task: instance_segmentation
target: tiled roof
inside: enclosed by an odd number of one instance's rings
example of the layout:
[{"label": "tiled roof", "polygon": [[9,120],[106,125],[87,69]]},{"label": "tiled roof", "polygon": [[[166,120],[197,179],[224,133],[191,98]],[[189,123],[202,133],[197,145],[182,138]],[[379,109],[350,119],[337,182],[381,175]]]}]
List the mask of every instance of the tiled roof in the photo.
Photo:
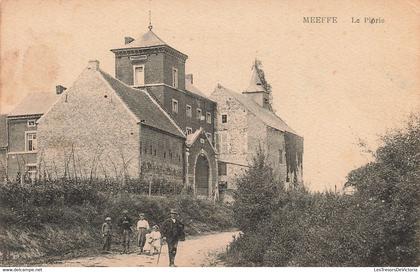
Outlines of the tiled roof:
[{"label": "tiled roof", "polygon": [[191,83],[189,80],[186,80],[185,83],[185,89],[190,92],[197,95],[201,96],[208,99],[208,98],[202,91],[197,88],[192,84]]},{"label": "tiled roof", "polygon": [[195,132],[188,135],[187,134],[186,141],[187,142],[185,142],[188,147],[190,147],[194,144],[201,134],[203,134],[207,140],[209,144],[212,148],[215,153],[217,153],[217,151],[213,145],[211,140],[207,135],[202,127],[201,127],[195,131]]},{"label": "tiled roof", "polygon": [[142,124],[161,130],[180,137],[185,138],[184,134],[182,131],[171,118],[159,105],[146,91],[139,89],[135,89],[114,78],[101,70],[99,70],[100,73],[130,110],[139,120],[144,120]]},{"label": "tiled roof", "polygon": [[14,116],[33,115],[42,114],[46,112],[51,106],[60,96],[52,92],[34,92],[27,95],[7,116]]},{"label": "tiled roof", "polygon": [[267,109],[262,107],[255,102],[251,98],[244,94],[240,94],[234,91],[228,89],[220,85],[217,88],[233,97],[252,113],[268,126],[283,131],[289,132],[297,135],[297,133],[292,129],[279,117],[273,112]]},{"label": "tiled roof", "polygon": [[195,131],[195,132],[188,135],[187,134],[186,140],[186,144],[187,146],[191,146],[196,140],[201,133],[203,132],[203,128],[200,127],[200,128]]},{"label": "tiled roof", "polygon": [[5,115],[0,115],[0,148],[5,147],[7,147],[8,143],[7,138],[7,116]]},{"label": "tiled roof", "polygon": [[142,35],[142,36],[123,46],[123,48],[138,48],[147,47],[158,46],[167,45],[164,41],[157,36],[152,30],[149,30],[149,31]]}]

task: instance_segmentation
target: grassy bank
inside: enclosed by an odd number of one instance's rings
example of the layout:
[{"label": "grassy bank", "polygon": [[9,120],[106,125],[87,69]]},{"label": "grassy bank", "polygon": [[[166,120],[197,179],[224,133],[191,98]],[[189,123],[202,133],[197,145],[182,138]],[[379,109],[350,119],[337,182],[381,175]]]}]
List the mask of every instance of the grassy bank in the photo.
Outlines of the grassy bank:
[{"label": "grassy bank", "polygon": [[159,224],[168,216],[169,208],[177,208],[184,223],[187,235],[192,235],[204,232],[230,229],[233,225],[232,212],[230,208],[221,204],[214,204],[208,201],[194,198],[188,195],[170,195],[150,196],[134,193],[133,186],[118,187],[112,186],[105,187],[87,182],[49,182],[32,185],[4,184],[0,186],[0,250],[7,261],[22,264],[32,259],[58,256],[91,253],[98,249],[101,241],[100,228],[106,215],[112,217],[116,234],[115,243],[119,243],[118,229],[116,225],[122,210],[127,209],[131,218],[136,219],[139,212],[144,212],[151,224]]}]

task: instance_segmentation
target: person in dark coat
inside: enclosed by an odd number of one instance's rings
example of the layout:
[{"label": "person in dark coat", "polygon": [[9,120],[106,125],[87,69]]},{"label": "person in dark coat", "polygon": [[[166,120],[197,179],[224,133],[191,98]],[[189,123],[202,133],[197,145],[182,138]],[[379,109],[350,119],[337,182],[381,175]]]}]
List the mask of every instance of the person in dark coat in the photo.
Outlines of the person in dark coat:
[{"label": "person in dark coat", "polygon": [[109,217],[108,216],[105,220],[105,221],[102,226],[101,233],[102,231],[103,243],[103,251],[108,252],[110,251],[112,234],[112,229],[111,218]]},{"label": "person in dark coat", "polygon": [[123,211],[123,215],[119,223],[120,229],[121,227],[122,234],[123,254],[126,253],[128,253],[129,249],[130,241],[130,237],[132,232],[132,228],[133,220],[128,216],[128,212],[129,211],[125,210]]},{"label": "person in dark coat", "polygon": [[163,235],[163,240],[167,242],[168,246],[169,264],[171,266],[175,266],[174,262],[177,251],[178,241],[185,241],[184,225],[178,218],[178,214],[175,209],[171,209],[170,213],[170,217],[162,223],[161,229],[162,237]]}]

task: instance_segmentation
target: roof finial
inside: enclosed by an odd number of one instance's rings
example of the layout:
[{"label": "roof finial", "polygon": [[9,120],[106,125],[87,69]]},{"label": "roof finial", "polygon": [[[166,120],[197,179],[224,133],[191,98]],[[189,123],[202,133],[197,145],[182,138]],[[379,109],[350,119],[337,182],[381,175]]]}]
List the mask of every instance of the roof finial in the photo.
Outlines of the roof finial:
[{"label": "roof finial", "polygon": [[150,32],[151,31],[153,27],[151,21],[151,0],[149,0],[149,24],[148,28]]}]

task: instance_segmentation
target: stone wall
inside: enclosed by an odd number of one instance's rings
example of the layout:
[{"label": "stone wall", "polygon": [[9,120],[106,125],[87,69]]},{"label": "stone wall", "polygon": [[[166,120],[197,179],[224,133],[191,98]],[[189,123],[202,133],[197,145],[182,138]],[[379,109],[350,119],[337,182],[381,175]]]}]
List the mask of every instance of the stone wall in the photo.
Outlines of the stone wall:
[{"label": "stone wall", "polygon": [[142,124],[140,140],[141,150],[141,169],[142,177],[146,180],[155,180],[164,179],[170,181],[178,182],[182,183],[184,180],[184,139],[172,136]]},{"label": "stone wall", "polygon": [[247,164],[251,163],[256,154],[261,150],[267,156],[267,147],[268,141],[267,126],[258,118],[252,113],[248,111],[247,116],[247,124],[249,128],[249,132],[247,136],[248,138],[248,143]]},{"label": "stone wall", "polygon": [[38,139],[39,153],[38,160],[40,167],[40,173],[46,172],[50,177],[60,177],[64,176],[77,177],[85,177],[112,178],[121,179],[125,177],[138,177],[140,173],[140,128],[135,118],[124,105],[95,68],[90,67],[85,69],[70,89],[63,93],[58,101],[40,120],[38,126]]},{"label": "stone wall", "polygon": [[274,129],[270,127],[267,127],[267,160],[270,166],[272,167],[275,180],[284,183],[286,182],[287,172],[286,158],[285,151],[285,144],[284,133],[278,130]]},{"label": "stone wall", "polygon": [[[228,95],[221,89],[217,88],[211,95],[211,99],[217,102],[216,118],[217,126],[216,130],[217,138],[218,139],[216,145],[219,155],[219,160],[228,162],[232,162],[247,165],[248,143],[248,132],[250,131],[248,125],[247,111],[239,102]],[[222,115],[227,115],[227,123],[222,123]],[[222,138],[224,142],[220,142]],[[225,144],[225,148],[221,146]]]},{"label": "stone wall", "polygon": [[[37,155],[38,151],[26,151],[25,132],[37,132],[37,127],[28,127],[27,120],[38,120],[41,115],[37,115],[24,118],[9,118],[7,123],[8,127],[8,145],[7,166],[7,175],[10,180],[15,180],[18,175],[24,175],[27,169],[28,165],[32,165],[32,166],[37,164]],[[37,139],[39,136],[37,133]]]},{"label": "stone wall", "polygon": [[143,61],[136,61],[134,62],[130,60],[128,55],[116,55],[115,60],[115,72],[116,78],[122,81],[128,85],[133,85],[133,65],[140,64],[144,64],[145,68],[144,70],[145,76],[144,80],[145,84],[152,84],[163,83],[164,73],[164,53],[151,53],[143,52],[147,57],[147,59]]},{"label": "stone wall", "polygon": [[163,71],[163,78],[161,82],[173,87],[172,70],[175,67],[178,71],[178,85],[177,89],[184,90],[185,88],[185,61],[181,60],[181,59],[170,54],[164,54]]}]

